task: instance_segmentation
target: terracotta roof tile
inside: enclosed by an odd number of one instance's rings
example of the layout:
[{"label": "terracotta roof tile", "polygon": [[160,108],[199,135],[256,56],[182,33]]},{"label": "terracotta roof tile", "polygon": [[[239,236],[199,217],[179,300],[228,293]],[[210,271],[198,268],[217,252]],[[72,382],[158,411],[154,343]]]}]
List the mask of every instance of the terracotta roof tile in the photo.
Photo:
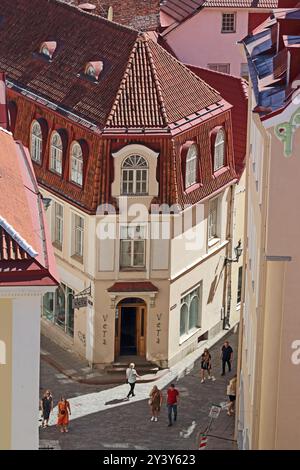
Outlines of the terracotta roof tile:
[{"label": "terracotta roof tile", "polygon": [[[172,17],[177,23],[181,23],[201,9],[206,7],[234,8],[251,8],[270,9],[277,8],[280,0],[166,0],[161,6],[161,11],[166,14]],[[291,5],[294,6],[293,0],[291,0]]]},{"label": "terracotta roof tile", "polygon": [[192,71],[221,93],[222,97],[229,103],[233,105],[233,110],[231,114],[233,130],[233,141],[235,162],[235,166],[237,174],[240,177],[244,169],[245,165],[247,134],[247,120],[248,98],[248,84],[244,79],[230,75],[224,74],[207,69],[193,66],[188,66]]},{"label": "terracotta roof tile", "polygon": [[184,123],[189,115],[219,101],[221,97],[218,93],[162,48],[145,35],[138,38],[134,47],[115,102],[107,123],[107,127],[117,127],[121,128],[136,127],[161,128],[180,120]]},{"label": "terracotta roof tile", "polygon": [[47,232],[41,198],[36,181],[29,153],[20,143],[16,143],[11,134],[0,128],[0,262],[0,286],[11,284],[16,285],[23,284],[52,286],[57,284],[57,276],[51,242]]},{"label": "terracotta roof tile", "polygon": [[[50,101],[67,115],[72,113],[102,128],[166,128],[170,123],[175,122],[220,100],[219,95],[145,34],[142,34],[55,0],[31,0],[31,6],[29,10],[27,0],[1,0],[1,14],[5,19],[0,26],[0,66],[13,84]],[[84,67],[87,63],[101,60],[104,65],[99,80],[95,83],[83,76]],[[45,41],[55,41],[58,45],[50,62],[38,53],[40,45]]]},{"label": "terracotta roof tile", "polygon": [[144,282],[117,282],[107,289],[108,292],[157,292],[158,288],[150,282],[146,281]]}]

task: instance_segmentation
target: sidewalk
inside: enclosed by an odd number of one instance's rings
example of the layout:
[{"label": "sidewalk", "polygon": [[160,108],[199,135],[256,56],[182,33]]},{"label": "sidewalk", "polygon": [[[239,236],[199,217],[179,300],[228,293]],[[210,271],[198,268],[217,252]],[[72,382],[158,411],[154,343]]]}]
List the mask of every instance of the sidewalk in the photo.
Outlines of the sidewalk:
[{"label": "sidewalk", "polygon": [[[112,375],[103,370],[95,369],[90,368],[87,361],[83,359],[78,355],[70,351],[66,351],[48,338],[42,335],[41,340],[41,360],[47,363],[69,379],[82,384],[93,385],[109,385],[124,384],[124,373],[120,374]],[[140,383],[147,383],[163,379],[164,383],[169,383],[175,379],[177,380],[186,375],[194,366],[195,361],[201,356],[205,348],[210,348],[229,333],[229,330],[222,330],[218,335],[208,340],[201,342],[196,350],[189,354],[175,365],[169,369],[160,370],[155,374],[145,374],[137,381]],[[231,330],[236,327],[237,323],[232,326]]]}]

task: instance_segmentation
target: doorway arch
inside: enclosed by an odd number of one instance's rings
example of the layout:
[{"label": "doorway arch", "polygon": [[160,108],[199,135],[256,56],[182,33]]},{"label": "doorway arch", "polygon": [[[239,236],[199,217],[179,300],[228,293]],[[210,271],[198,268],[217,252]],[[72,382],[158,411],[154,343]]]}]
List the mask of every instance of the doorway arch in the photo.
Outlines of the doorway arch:
[{"label": "doorway arch", "polygon": [[135,297],[130,297],[122,299],[116,306],[115,330],[115,358],[122,356],[140,356],[145,357],[146,353],[146,339],[147,307],[146,303],[143,299]]}]

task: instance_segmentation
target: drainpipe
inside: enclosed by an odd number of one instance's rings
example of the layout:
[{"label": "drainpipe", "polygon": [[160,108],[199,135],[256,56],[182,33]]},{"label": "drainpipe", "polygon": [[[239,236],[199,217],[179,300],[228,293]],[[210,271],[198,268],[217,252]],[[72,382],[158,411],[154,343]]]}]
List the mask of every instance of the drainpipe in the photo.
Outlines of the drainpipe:
[{"label": "drainpipe", "polygon": [[8,129],[8,115],[6,97],[6,95],[5,72],[0,72],[0,126],[4,129]]},{"label": "drainpipe", "polygon": [[[224,306],[224,310],[223,329],[226,329],[230,328],[230,322],[231,300],[231,283],[232,267],[232,263],[226,263],[225,268],[224,291],[224,300],[223,304]],[[226,237],[229,242],[227,246],[226,253],[226,258],[231,258],[232,253],[233,231],[233,221],[234,201],[235,185],[231,185],[230,190],[230,205],[228,211],[229,218],[228,216],[227,232]]]}]

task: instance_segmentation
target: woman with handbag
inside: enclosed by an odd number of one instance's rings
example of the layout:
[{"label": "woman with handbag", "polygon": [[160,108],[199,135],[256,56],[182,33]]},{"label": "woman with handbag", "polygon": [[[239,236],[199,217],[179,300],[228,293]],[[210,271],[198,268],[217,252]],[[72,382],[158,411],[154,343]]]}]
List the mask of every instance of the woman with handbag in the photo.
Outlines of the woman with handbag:
[{"label": "woman with handbag", "polygon": [[158,420],[158,416],[161,408],[162,402],[162,393],[155,384],[152,389],[149,396],[150,396],[148,403],[150,407],[151,413],[151,421],[153,421],[157,422]]},{"label": "woman with handbag", "polygon": [[212,375],[211,374],[211,370],[212,366],[211,365],[211,356],[208,349],[206,348],[205,348],[203,353],[201,356],[201,383],[204,383],[205,379],[205,371],[207,372],[208,378],[208,379],[212,379],[212,381],[215,381],[215,377]]},{"label": "woman with handbag", "polygon": [[61,432],[68,432],[67,428],[69,423],[69,415],[71,415],[71,410],[69,402],[64,398],[66,397],[61,397],[61,398],[58,404],[58,418],[57,425],[61,427]]}]

